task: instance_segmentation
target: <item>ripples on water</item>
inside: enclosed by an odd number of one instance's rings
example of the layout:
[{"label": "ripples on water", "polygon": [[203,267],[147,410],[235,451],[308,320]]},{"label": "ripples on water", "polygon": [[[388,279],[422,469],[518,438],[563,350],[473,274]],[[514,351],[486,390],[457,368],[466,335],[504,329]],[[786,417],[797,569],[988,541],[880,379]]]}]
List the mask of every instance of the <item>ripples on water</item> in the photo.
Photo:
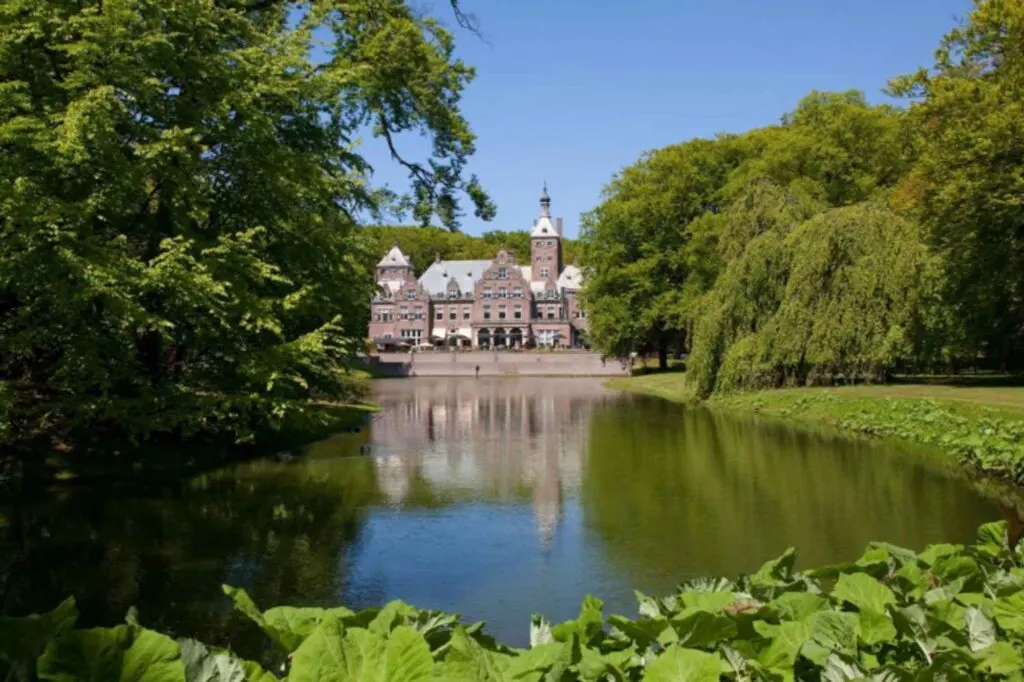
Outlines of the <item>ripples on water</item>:
[{"label": "ripples on water", "polygon": [[635,613],[634,589],[663,594],[684,578],[709,573],[732,575],[750,571],[794,544],[803,566],[856,558],[869,540],[881,539],[917,549],[934,541],[969,542],[977,526],[1000,516],[996,509],[938,464],[881,443],[826,436],[750,419],[604,390],[596,380],[534,379],[468,380],[409,379],[377,382],[376,399],[383,408],[366,430],[316,443],[300,455],[247,463],[155,490],[61,491],[1,508],[0,580],[3,612],[20,614],[53,607],[66,593],[76,594],[86,622],[108,624],[121,620],[129,606],[137,604],[144,624],[220,643],[230,637],[243,648],[255,647],[259,635],[233,615],[219,589],[222,583],[246,586],[259,604],[377,605],[394,598],[487,621],[494,634],[513,643],[525,643],[531,611],[557,619],[572,617],[587,592],[603,598],[611,611]]}]

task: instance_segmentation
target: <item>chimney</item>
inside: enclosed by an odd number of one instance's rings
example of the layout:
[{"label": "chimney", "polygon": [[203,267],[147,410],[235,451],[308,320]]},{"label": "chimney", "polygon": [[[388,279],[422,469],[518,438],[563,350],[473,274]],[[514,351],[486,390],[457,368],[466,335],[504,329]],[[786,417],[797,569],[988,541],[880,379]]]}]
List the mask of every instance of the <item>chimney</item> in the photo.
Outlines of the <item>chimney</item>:
[{"label": "chimney", "polygon": [[436,251],[435,254],[435,263],[440,263],[442,259],[441,260],[441,255],[440,251]]},{"label": "chimney", "polygon": [[563,234],[563,219],[559,216],[556,220],[556,231],[560,238]]}]

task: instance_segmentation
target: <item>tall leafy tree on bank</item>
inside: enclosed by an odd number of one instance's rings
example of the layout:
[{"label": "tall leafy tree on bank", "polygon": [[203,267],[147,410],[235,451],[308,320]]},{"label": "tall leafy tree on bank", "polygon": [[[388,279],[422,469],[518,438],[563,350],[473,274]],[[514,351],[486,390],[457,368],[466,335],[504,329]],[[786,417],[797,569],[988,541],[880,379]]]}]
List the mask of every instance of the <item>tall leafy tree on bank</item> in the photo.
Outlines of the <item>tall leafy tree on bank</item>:
[{"label": "tall leafy tree on bank", "polygon": [[897,197],[928,229],[930,241],[947,262],[945,297],[960,327],[955,352],[971,357],[981,350],[1006,370],[1024,367],[1024,3],[1020,0],[977,0],[965,23],[945,36],[937,52],[934,68],[895,79],[891,84],[893,92],[917,99],[907,112],[914,130],[919,131],[917,163],[900,187]]},{"label": "tall leafy tree on bank", "polygon": [[912,147],[899,111],[888,106],[871,107],[860,92],[810,93],[779,125],[712,140],[697,140],[648,153],[613,180],[598,207],[585,220],[583,257],[590,278],[584,290],[592,326],[591,342],[607,354],[622,355],[635,350],[658,348],[664,366],[666,348],[671,341],[692,343],[694,327],[707,302],[704,294],[711,289],[723,267],[740,255],[748,240],[765,227],[756,221],[725,220],[722,213],[740,201],[755,213],[771,209],[755,205],[768,195],[751,189],[768,184],[820,207],[843,206],[862,201],[895,184],[906,171]]},{"label": "tall leafy tree on bank", "polygon": [[[352,141],[369,129],[411,173],[414,214],[425,222],[434,214],[444,225],[456,225],[466,194],[479,217],[490,218],[494,208],[475,179],[462,176],[475,139],[458,109],[460,94],[474,72],[453,56],[453,35],[400,0],[320,0],[304,3],[275,0],[52,0],[0,0],[0,390],[6,398],[0,416],[0,440],[106,426],[138,436],[223,430],[242,438],[255,427],[279,420],[303,398],[345,396],[343,371],[365,321],[372,279],[353,229],[355,212],[376,209],[383,197],[367,185],[368,167]],[[429,160],[405,159],[395,141],[406,130],[427,134],[433,143]]]},{"label": "tall leafy tree on bank", "polygon": [[683,340],[693,304],[716,274],[714,218],[693,222],[716,207],[720,191],[737,160],[730,137],[713,140],[696,140],[650,153],[616,177],[605,190],[603,202],[583,219],[581,234],[581,253],[587,276],[582,294],[590,318],[592,344],[606,355],[620,356],[654,347],[658,352],[660,366],[666,367],[669,346]]}]

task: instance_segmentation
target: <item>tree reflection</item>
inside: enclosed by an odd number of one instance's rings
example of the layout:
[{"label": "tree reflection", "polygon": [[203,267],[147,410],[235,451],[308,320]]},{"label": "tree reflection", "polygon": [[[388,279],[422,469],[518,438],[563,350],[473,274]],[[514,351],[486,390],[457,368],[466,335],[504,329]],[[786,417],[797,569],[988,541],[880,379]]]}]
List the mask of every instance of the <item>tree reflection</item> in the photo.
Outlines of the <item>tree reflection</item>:
[{"label": "tree reflection", "polygon": [[246,586],[258,603],[335,604],[344,587],[350,549],[357,543],[367,506],[379,497],[373,462],[367,457],[318,457],[315,449],[311,457],[288,462],[264,461],[245,464],[199,477],[187,483],[148,490],[124,489],[73,490],[15,501],[3,511],[8,520],[2,537],[10,558],[2,589],[2,612],[20,614],[52,608],[64,595],[75,594],[85,624],[111,624],[121,620],[130,606],[137,605],[143,623],[169,632],[197,636],[212,643],[225,642],[230,633],[234,644],[255,648],[259,637],[233,614],[219,587],[223,583]]},{"label": "tree reflection", "polygon": [[611,559],[634,571],[641,562],[680,580],[692,575],[713,573],[731,575],[753,570],[789,546],[797,545],[802,565],[820,565],[858,556],[868,541],[880,539],[915,547],[927,541],[970,540],[977,526],[998,516],[994,507],[979,503],[970,489],[938,467],[884,443],[828,436],[754,419],[690,409],[655,400],[639,400],[630,407],[602,408],[591,421],[588,463],[581,496],[586,522],[603,536]]}]

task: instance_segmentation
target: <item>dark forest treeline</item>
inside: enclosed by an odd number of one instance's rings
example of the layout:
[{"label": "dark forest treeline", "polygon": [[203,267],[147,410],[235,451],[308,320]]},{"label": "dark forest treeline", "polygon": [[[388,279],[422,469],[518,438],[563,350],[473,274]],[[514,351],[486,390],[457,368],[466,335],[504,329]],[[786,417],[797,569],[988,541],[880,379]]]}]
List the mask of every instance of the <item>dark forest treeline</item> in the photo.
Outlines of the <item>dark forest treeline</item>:
[{"label": "dark forest treeline", "polygon": [[720,390],[882,379],[895,370],[944,371],[979,364],[1008,371],[1024,366],[1024,1],[979,0],[966,22],[942,39],[933,68],[892,80],[889,91],[910,101],[907,107],[871,106],[859,92],[809,94],[775,126],[709,140],[699,139],[648,152],[612,179],[599,206],[584,217],[581,250],[589,276],[584,292],[590,311],[593,343],[606,353],[688,350],[690,380],[702,396]]}]

